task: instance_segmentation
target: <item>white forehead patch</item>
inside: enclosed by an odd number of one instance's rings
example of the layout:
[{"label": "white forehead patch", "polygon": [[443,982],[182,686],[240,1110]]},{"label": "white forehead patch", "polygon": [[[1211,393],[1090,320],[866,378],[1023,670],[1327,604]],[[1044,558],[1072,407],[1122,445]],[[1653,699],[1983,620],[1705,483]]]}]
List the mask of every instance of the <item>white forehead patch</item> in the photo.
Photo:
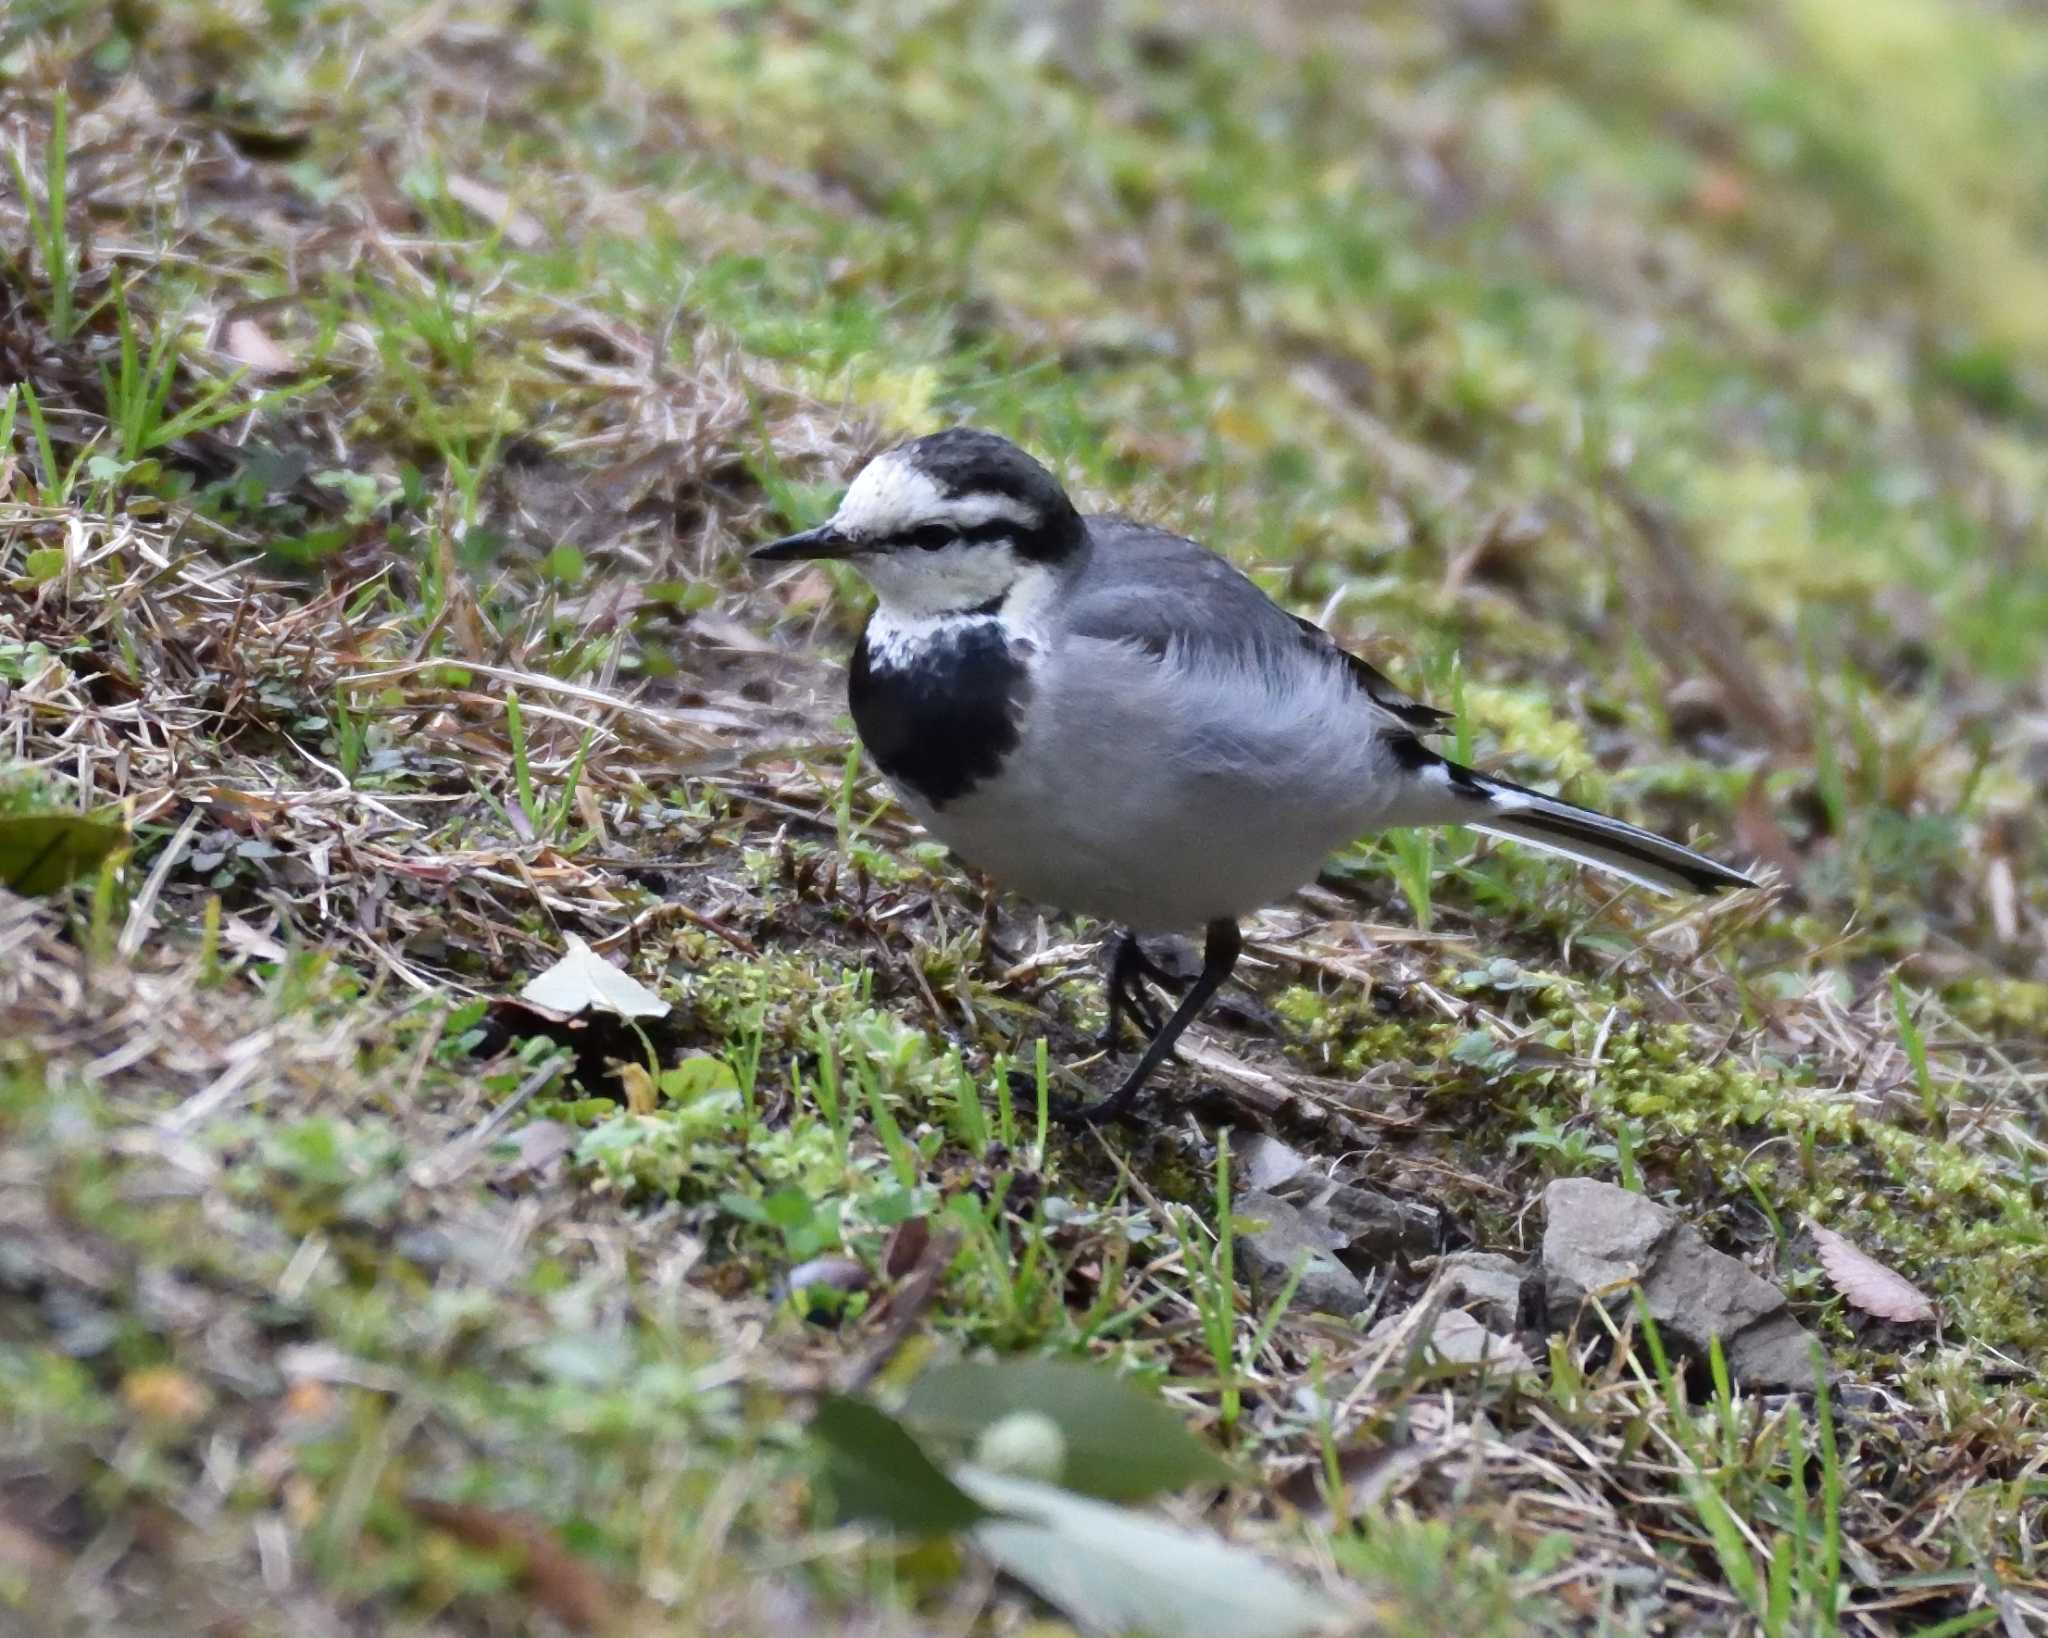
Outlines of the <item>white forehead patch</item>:
[{"label": "white forehead patch", "polygon": [[836,528],[857,540],[884,540],[925,524],[944,523],[964,529],[999,520],[1013,522],[1026,531],[1036,527],[1040,520],[1035,509],[1011,497],[994,493],[971,493],[949,497],[933,479],[900,450],[891,450],[875,458],[856,476],[831,521]]}]

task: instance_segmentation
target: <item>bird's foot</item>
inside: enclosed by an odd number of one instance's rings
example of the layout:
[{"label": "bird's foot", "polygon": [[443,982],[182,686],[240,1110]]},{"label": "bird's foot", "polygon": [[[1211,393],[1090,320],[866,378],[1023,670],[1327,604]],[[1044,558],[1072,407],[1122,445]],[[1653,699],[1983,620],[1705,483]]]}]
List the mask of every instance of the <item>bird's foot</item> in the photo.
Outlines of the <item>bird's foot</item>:
[{"label": "bird's foot", "polygon": [[[1049,1122],[1068,1127],[1090,1126],[1117,1119],[1135,1122],[1135,1097],[1127,1095],[1125,1088],[1100,1099],[1074,1098],[1054,1091],[1047,1085],[1046,1110]],[[1028,1111],[1034,1119],[1039,1093],[1038,1076],[1031,1070],[1012,1069],[1007,1076],[1013,1105],[1021,1115]]]},{"label": "bird's foot", "polygon": [[1117,1054],[1123,1047],[1123,1023],[1127,1017],[1142,1029],[1141,1040],[1149,1040],[1161,1027],[1161,1015],[1140,980],[1135,980],[1126,987],[1110,992],[1108,1014],[1104,1026],[1095,1039],[1096,1048],[1104,1053]]},{"label": "bird's foot", "polygon": [[1127,1015],[1141,1025],[1147,1042],[1158,1034],[1163,1020],[1147,986],[1154,983],[1175,997],[1184,992],[1191,980],[1169,972],[1146,954],[1135,934],[1125,930],[1117,935],[1110,948],[1104,983],[1109,1015],[1096,1043],[1100,1051],[1116,1052],[1121,1045],[1121,1022]]}]

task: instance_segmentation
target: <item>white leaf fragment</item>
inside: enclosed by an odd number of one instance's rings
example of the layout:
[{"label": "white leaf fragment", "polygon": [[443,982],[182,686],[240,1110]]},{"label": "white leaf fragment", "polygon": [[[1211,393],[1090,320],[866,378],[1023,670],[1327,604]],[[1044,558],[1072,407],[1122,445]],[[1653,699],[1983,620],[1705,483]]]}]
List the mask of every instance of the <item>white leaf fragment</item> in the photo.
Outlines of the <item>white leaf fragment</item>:
[{"label": "white leaf fragment", "polygon": [[666,1017],[671,1007],[646,987],[593,951],[584,940],[572,933],[567,935],[568,950],[557,962],[533,978],[520,992],[520,999],[532,1006],[568,1016],[593,1010],[629,1019]]},{"label": "white leaf fragment", "polygon": [[954,1481],[977,1501],[1005,1515],[976,1525],[970,1533],[981,1550],[1092,1634],[1144,1633],[1150,1638],[1298,1638],[1332,1629],[1344,1612],[1336,1603],[1250,1552],[1229,1545],[1215,1536],[1038,1482],[968,1466],[953,1471]]}]

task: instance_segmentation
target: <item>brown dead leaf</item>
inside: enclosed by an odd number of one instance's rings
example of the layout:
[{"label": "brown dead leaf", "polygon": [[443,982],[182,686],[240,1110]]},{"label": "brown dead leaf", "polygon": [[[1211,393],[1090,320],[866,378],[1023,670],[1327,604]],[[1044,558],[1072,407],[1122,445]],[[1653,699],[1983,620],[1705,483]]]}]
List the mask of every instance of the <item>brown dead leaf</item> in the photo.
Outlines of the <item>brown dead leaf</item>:
[{"label": "brown dead leaf", "polygon": [[963,1236],[957,1228],[947,1227],[929,1237],[917,1263],[866,1317],[867,1326],[878,1339],[848,1373],[846,1392],[859,1391],[887,1366],[936,1297],[943,1277],[960,1248]]},{"label": "brown dead leaf", "polygon": [[564,1624],[581,1631],[604,1630],[614,1624],[623,1601],[610,1582],[592,1564],[567,1550],[543,1521],[523,1512],[409,1497],[406,1506],[425,1523],[482,1552],[510,1552],[518,1557],[517,1584],[528,1597]]},{"label": "brown dead leaf", "polygon": [[882,1271],[889,1280],[901,1279],[912,1272],[923,1258],[929,1246],[931,1235],[929,1218],[919,1216],[902,1221],[891,1231],[884,1246],[881,1258]]},{"label": "brown dead leaf", "polygon": [[229,357],[257,376],[283,375],[295,370],[296,361],[293,355],[275,340],[254,319],[238,318],[227,323],[223,340],[223,349]]},{"label": "brown dead leaf", "polygon": [[1847,1238],[1809,1219],[1808,1225],[1817,1245],[1820,1262],[1830,1281],[1851,1306],[1882,1319],[1903,1324],[1933,1323],[1937,1313],[1931,1300],[1909,1281],[1850,1242]]},{"label": "brown dead leaf", "polygon": [[285,818],[291,812],[289,803],[275,796],[213,784],[203,793],[214,813],[222,823],[243,834],[258,835]]}]

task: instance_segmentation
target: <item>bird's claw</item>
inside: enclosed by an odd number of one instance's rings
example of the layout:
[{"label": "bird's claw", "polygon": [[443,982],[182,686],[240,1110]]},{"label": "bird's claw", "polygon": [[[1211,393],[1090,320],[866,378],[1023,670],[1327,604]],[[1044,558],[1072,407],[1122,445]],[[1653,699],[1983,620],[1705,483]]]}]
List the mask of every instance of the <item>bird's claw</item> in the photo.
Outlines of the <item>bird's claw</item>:
[{"label": "bird's claw", "polygon": [[1136,936],[1128,931],[1120,933],[1111,947],[1105,987],[1109,1015],[1096,1043],[1101,1051],[1116,1052],[1121,1044],[1120,1022],[1126,1013],[1141,1023],[1147,1040],[1158,1034],[1163,1017],[1146,986],[1149,982],[1176,996],[1186,989],[1186,981],[1171,976],[1145,953]]},{"label": "bird's claw", "polygon": [[[1053,1092],[1048,1088],[1046,1110],[1049,1121],[1066,1127],[1092,1126],[1108,1120],[1129,1117],[1132,1100],[1115,1094],[1093,1100],[1072,1098]],[[1014,1106],[1036,1110],[1038,1096],[1038,1078],[1033,1071],[1014,1069],[1008,1072],[1008,1081]]]}]

